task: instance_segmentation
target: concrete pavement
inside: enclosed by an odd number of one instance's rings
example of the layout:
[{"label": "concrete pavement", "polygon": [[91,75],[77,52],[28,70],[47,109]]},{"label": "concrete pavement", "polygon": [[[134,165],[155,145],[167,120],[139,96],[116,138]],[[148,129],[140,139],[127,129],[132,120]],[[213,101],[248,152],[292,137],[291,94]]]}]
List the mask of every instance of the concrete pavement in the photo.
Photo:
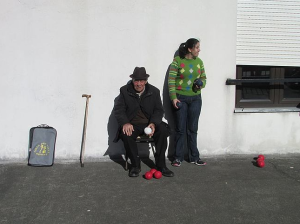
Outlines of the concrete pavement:
[{"label": "concrete pavement", "polygon": [[266,155],[266,166],[262,168],[255,167],[252,162],[255,155],[209,157],[203,159],[208,163],[204,168],[185,162],[178,168],[167,166],[175,173],[175,177],[171,178],[163,177],[159,179],[146,180],[141,176],[150,168],[142,162],[142,174],[136,178],[128,178],[128,172],[123,169],[124,163],[118,163],[111,161],[87,161],[84,168],[80,167],[79,161],[74,162],[56,161],[53,167],[30,167],[23,163],[0,163],[0,223],[45,223],[136,223],[238,223],[277,223],[291,224],[300,222],[300,155]]}]

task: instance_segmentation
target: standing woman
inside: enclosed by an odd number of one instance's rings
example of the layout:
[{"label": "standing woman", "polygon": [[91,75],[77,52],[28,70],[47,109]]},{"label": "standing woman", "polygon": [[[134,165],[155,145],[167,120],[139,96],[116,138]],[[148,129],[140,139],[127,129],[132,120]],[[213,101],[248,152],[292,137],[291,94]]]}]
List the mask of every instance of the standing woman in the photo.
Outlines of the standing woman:
[{"label": "standing woman", "polygon": [[184,158],[185,137],[187,134],[187,144],[189,152],[189,158],[190,162],[199,165],[206,165],[206,163],[201,160],[197,146],[197,139],[198,123],[202,105],[201,90],[206,86],[206,76],[203,61],[198,57],[200,50],[200,41],[192,37],[180,45],[178,51],[180,56],[176,56],[170,66],[168,81],[170,98],[175,109],[176,128],[175,145],[175,152],[174,159],[172,163],[173,166],[179,167]]}]

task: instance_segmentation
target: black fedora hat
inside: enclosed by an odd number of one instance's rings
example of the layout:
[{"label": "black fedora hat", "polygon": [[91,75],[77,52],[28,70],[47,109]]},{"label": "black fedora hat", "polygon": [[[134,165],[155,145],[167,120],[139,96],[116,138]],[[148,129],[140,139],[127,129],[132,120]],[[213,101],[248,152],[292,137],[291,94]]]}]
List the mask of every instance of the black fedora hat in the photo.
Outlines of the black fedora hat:
[{"label": "black fedora hat", "polygon": [[130,75],[131,78],[137,80],[147,80],[149,76],[149,74],[147,74],[145,68],[143,67],[135,67],[134,72],[133,70],[133,74]]}]

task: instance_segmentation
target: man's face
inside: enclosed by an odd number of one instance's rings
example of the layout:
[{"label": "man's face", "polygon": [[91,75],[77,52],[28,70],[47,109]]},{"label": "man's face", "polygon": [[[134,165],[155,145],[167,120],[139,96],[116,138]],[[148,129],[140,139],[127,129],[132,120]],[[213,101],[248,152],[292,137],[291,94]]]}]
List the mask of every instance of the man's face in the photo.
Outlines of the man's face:
[{"label": "man's face", "polygon": [[145,86],[145,85],[147,82],[147,80],[133,80],[134,88],[137,92],[142,92],[144,90]]},{"label": "man's face", "polygon": [[193,58],[195,58],[199,55],[200,49],[200,42],[199,42],[191,49],[190,50],[191,54]]}]

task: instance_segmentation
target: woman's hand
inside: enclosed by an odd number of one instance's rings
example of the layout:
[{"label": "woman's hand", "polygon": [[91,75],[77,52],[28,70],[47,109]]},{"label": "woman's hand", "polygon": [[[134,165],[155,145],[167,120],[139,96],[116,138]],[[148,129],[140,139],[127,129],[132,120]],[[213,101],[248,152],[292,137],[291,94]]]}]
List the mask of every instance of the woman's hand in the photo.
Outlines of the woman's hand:
[{"label": "woman's hand", "polygon": [[173,99],[172,101],[173,105],[176,109],[180,109],[177,107],[177,103],[180,102],[178,99]]}]

